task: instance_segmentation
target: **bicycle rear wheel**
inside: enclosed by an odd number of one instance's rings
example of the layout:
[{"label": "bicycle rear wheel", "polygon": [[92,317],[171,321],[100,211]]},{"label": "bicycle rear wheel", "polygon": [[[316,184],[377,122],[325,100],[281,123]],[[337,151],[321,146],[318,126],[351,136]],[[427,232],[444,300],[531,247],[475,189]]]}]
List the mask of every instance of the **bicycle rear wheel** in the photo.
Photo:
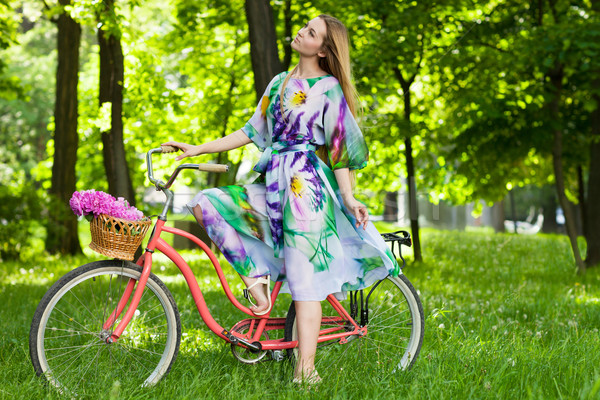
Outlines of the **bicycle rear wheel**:
[{"label": "bicycle rear wheel", "polygon": [[[420,300],[415,289],[404,275],[396,277],[388,276],[378,284],[364,290],[363,294],[368,312],[367,335],[353,338],[343,345],[339,344],[339,339],[327,342],[319,343],[316,356],[315,366],[322,376],[333,370],[338,372],[342,369],[349,371],[375,373],[381,375],[386,375],[411,368],[419,354],[424,334],[424,314]],[[351,325],[348,321],[327,319],[327,315],[336,315],[329,306],[324,306],[321,329],[336,327],[351,330]],[[297,340],[295,307],[292,301],[286,320],[285,333],[285,340]],[[295,348],[287,352],[293,360],[298,356]],[[357,321],[360,323],[360,297]],[[346,310],[350,309],[349,304],[345,304]],[[368,297],[368,307],[366,302]]]},{"label": "bicycle rear wheel", "polygon": [[142,268],[130,262],[114,260],[96,262],[82,266],[68,273],[52,286],[42,299],[34,315],[30,333],[30,354],[34,368],[38,376],[42,376],[62,393],[71,395],[94,394],[101,393],[118,381],[124,385],[154,385],[169,371],[178,351],[181,334],[181,325],[178,311],[172,296],[163,283],[152,273],[149,278],[138,308],[122,336],[115,343],[107,344],[106,340],[120,322],[120,317],[107,329],[103,329],[103,325],[110,317],[130,280],[138,281]]}]

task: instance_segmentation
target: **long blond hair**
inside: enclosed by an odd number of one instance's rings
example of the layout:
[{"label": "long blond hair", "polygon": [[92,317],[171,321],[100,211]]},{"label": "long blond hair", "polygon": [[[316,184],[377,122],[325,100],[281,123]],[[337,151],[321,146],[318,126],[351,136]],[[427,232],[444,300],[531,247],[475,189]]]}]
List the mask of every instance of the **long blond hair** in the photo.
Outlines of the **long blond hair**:
[{"label": "long blond hair", "polygon": [[[325,57],[319,58],[319,65],[321,69],[332,75],[338,80],[351,113],[356,118],[359,113],[360,104],[358,100],[358,93],[352,81],[352,75],[350,59],[350,46],[348,32],[343,23],[334,17],[324,14],[317,16],[324,21],[326,25],[326,32],[321,50],[325,52]],[[288,73],[282,85],[280,95],[280,105],[283,118],[285,118],[283,107],[283,94],[291,76],[297,71],[298,65],[296,65],[292,71]],[[327,151],[325,146],[319,146],[316,153],[325,163],[327,159]],[[355,185],[355,175],[354,171],[350,171],[350,176],[353,189]]]}]

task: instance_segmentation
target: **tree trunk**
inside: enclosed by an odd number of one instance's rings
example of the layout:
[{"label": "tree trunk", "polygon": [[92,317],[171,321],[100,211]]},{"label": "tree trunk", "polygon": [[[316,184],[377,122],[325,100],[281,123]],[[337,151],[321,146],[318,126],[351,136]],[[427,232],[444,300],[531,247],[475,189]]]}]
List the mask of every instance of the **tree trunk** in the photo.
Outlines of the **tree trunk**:
[{"label": "tree trunk", "polygon": [[[600,172],[600,96],[595,96],[597,107],[594,112],[592,125],[593,139],[590,145],[590,161],[587,200],[588,207],[587,210],[587,231],[586,235],[587,245],[587,251],[586,264],[589,266],[596,266],[600,265]],[[600,89],[600,81],[596,81],[599,87]]]},{"label": "tree trunk", "polygon": [[510,205],[511,213],[511,218],[513,222],[513,233],[517,234],[517,222],[516,211],[516,207],[514,199],[514,193],[512,189],[509,192]]},{"label": "tree trunk", "polygon": [[[411,223],[411,227],[413,246],[414,261],[422,261],[422,256],[420,242],[419,223],[418,218],[419,214],[418,207],[414,165],[414,161],[412,153],[412,142],[410,134],[405,137],[405,153],[407,173],[407,177],[409,200],[409,215]],[[411,97],[410,86],[415,77],[407,81],[400,76],[400,82],[403,89],[404,109],[404,117],[406,121],[406,126],[410,127],[408,130],[410,133],[411,115]]]},{"label": "tree trunk", "polygon": [[[107,176],[109,193],[116,197],[123,197],[128,200],[131,205],[135,205],[135,196],[129,172],[123,139],[123,126],[122,115],[124,67],[122,48],[118,34],[105,31],[102,26],[98,28],[97,37],[99,45],[100,63],[99,88],[99,104],[101,108],[104,103],[111,103],[111,129],[102,133],[104,167]],[[99,17],[99,23],[104,25],[106,20],[114,13],[114,0],[103,0],[103,11]]]},{"label": "tree trunk", "polygon": [[557,208],[556,199],[556,193],[554,188],[549,186],[544,186],[542,191],[543,199],[543,213],[544,219],[541,231],[544,233],[558,233],[558,225],[556,221],[556,212]]},{"label": "tree trunk", "polygon": [[[567,198],[565,192],[564,178],[562,160],[562,128],[554,125],[553,130],[554,141],[553,146],[553,167],[554,171],[556,188],[559,202],[563,210],[565,218],[565,225],[579,273],[583,273],[586,269],[578,247],[574,213],[570,203]],[[559,105],[562,88],[563,70],[561,65],[557,65],[549,75],[552,86],[553,94],[553,98],[549,105],[552,115],[557,118],[559,114]]]},{"label": "tree trunk", "polygon": [[584,179],[583,168],[581,164],[577,165],[578,188],[579,214],[578,225],[582,228],[577,231],[582,233],[584,237],[588,237],[587,212],[587,202],[585,194],[585,188]]},{"label": "tree trunk", "polygon": [[504,200],[501,200],[493,204],[492,211],[492,223],[495,233],[501,233],[505,232],[504,219],[505,221],[504,204]]},{"label": "tree trunk", "polygon": [[291,62],[292,54],[291,42],[293,39],[291,15],[291,0],[285,0],[284,7],[284,56],[282,66],[282,70],[288,70],[290,66]]},{"label": "tree trunk", "polygon": [[263,94],[268,84],[274,76],[283,71],[281,63],[278,55],[277,40],[272,9],[269,0],[245,0],[245,6],[246,16],[249,29],[249,34],[251,59],[254,76],[255,89],[258,101]]},{"label": "tree trunk", "polygon": [[[78,236],[77,223],[77,218],[69,208],[68,202],[72,194],[76,189],[76,178],[75,171],[77,158],[78,138],[77,126],[78,110],[77,88],[78,84],[79,52],[81,28],[68,14],[63,12],[56,19],[58,31],[57,36],[58,61],[56,77],[56,95],[54,117],[55,121],[54,142],[54,152],[50,193],[52,200],[57,202],[49,207],[48,216],[47,235],[45,245],[46,249],[49,253],[74,254],[81,253],[81,248]],[[69,4],[69,0],[60,0],[60,4],[64,6]]]},{"label": "tree trunk", "polygon": [[411,228],[413,245],[414,259],[416,261],[422,261],[422,256],[420,243],[419,224],[418,218],[419,214],[418,208],[414,167],[414,163],[412,153],[412,142],[410,137],[405,138],[405,154],[406,160],[409,201],[409,215],[411,223]]},{"label": "tree trunk", "polygon": [[383,217],[384,221],[389,222],[398,222],[398,200],[397,202],[398,192],[385,192],[384,208]]},{"label": "tree trunk", "polygon": [[[596,108],[592,113],[591,118],[592,128],[592,140],[590,146],[590,159],[587,198],[587,219],[586,223],[587,229],[586,237],[587,245],[587,253],[586,262],[587,266],[600,266],[600,226],[600,94],[600,71],[596,70],[592,82],[593,95],[592,96],[596,103]],[[600,12],[600,0],[592,0],[592,6],[597,16]]]},{"label": "tree trunk", "polygon": [[411,93],[410,88],[416,77],[420,66],[420,61],[417,67],[417,71],[410,78],[405,79],[401,71],[398,67],[393,68],[393,72],[400,84],[403,92],[405,126],[408,133],[405,138],[405,152],[407,175],[407,179],[409,199],[409,215],[411,223],[411,227],[413,246],[414,261],[422,261],[422,256],[420,242],[419,224],[418,217],[419,216],[416,185],[414,167],[414,161],[412,153],[411,126]]}]

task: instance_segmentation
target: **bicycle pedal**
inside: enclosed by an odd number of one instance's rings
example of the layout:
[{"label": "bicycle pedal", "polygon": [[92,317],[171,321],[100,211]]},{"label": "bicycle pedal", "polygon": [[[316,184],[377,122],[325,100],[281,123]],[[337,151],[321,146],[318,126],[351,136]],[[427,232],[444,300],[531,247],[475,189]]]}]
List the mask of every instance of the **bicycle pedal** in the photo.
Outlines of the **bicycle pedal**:
[{"label": "bicycle pedal", "polygon": [[240,337],[235,336],[229,331],[224,329],[221,334],[228,339],[231,344],[236,345],[242,345],[247,347],[250,351],[255,352],[261,351],[262,349],[260,342],[254,341],[256,342],[251,342]]},{"label": "bicycle pedal", "polygon": [[243,289],[243,296],[247,299],[245,300],[249,300],[249,293],[248,289]]},{"label": "bicycle pedal", "polygon": [[280,350],[274,350],[270,351],[271,358],[275,361],[280,362],[284,360],[285,359],[285,355],[284,351]]}]

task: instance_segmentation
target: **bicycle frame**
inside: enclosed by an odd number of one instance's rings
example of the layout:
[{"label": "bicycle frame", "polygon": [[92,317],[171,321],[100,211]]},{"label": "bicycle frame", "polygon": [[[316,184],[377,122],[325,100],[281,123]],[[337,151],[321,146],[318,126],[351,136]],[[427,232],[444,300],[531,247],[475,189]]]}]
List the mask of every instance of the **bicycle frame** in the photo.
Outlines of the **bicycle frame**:
[{"label": "bicycle frame", "polygon": [[[228,342],[247,347],[253,350],[281,350],[297,347],[298,341],[283,341],[285,339],[259,340],[265,330],[283,329],[285,322],[285,318],[270,318],[271,309],[268,313],[262,316],[255,316],[251,310],[240,303],[232,293],[219,262],[217,258],[208,246],[194,235],[180,229],[165,226],[166,218],[160,216],[156,223],[145,252],[136,263],[144,268],[134,292],[135,280],[131,279],[127,285],[117,306],[103,326],[105,330],[109,329],[123,312],[131,297],[131,302],[122,319],[108,338],[107,342],[114,342],[118,340],[131,320],[138,306],[152,269],[152,258],[154,251],[158,250],[164,254],[177,266],[184,277],[189,288],[201,318],[212,332]],[[214,267],[226,296],[235,307],[254,318],[242,320],[233,327],[249,324],[248,333],[244,335],[225,329],[215,321],[208,308],[195,276],[188,264],[178,252],[160,237],[163,232],[179,235],[192,241],[207,254]],[[333,295],[329,295],[327,299],[339,316],[335,317],[323,317],[328,322],[338,323],[339,326],[320,330],[318,342],[322,342],[339,339],[342,344],[354,337],[366,335],[367,327],[361,327]],[[271,295],[272,304],[274,304],[283,282],[276,282]]]}]

